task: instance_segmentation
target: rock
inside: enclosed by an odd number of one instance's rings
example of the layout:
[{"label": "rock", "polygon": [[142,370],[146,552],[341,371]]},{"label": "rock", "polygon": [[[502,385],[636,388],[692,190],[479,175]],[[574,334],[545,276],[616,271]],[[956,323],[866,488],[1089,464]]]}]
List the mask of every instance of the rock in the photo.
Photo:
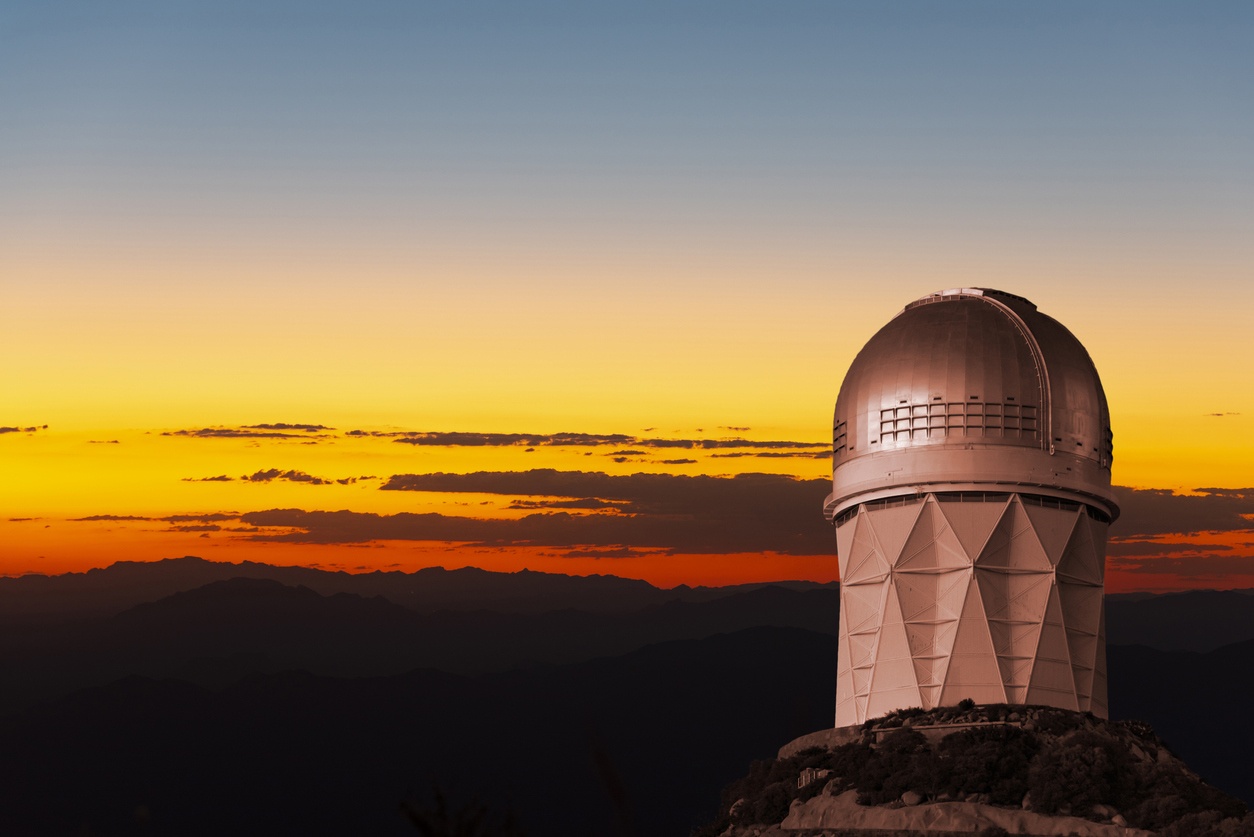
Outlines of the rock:
[{"label": "rock", "polygon": [[966,796],[964,801],[970,803],[974,803],[978,802],[979,794],[973,793]]},{"label": "rock", "polygon": [[915,806],[920,804],[923,800],[922,795],[914,791],[907,791],[901,795],[901,799],[902,803],[907,806]]},{"label": "rock", "polygon": [[1115,814],[1111,819],[1112,824],[1121,827],[1126,828],[1128,824],[1126,820],[1123,816],[1119,814]]},{"label": "rock", "polygon": [[1104,818],[1109,819],[1111,818],[1113,811],[1108,806],[1099,803],[1092,806],[1092,811],[1093,815]]},{"label": "rock", "polygon": [[1012,722],[1016,722],[1021,720],[1021,715],[1017,712],[1013,712],[1008,716],[1008,720]]},{"label": "rock", "polygon": [[1021,802],[1021,809],[1026,811],[1031,809],[1031,795],[1030,791],[1025,794]]}]

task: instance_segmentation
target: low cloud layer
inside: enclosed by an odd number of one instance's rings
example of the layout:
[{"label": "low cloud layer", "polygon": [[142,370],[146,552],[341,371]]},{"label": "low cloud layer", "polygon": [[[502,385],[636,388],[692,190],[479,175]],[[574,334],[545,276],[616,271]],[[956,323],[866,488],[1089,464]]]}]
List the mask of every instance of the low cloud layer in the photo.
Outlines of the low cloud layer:
[{"label": "low cloud layer", "polygon": [[[586,447],[611,446],[633,448],[707,450],[742,448],[761,450],[799,450],[816,452],[821,456],[826,456],[827,442],[803,442],[783,440],[751,440],[742,438],[700,439],[641,437],[619,434],[558,433],[552,434],[443,432],[419,432],[367,433],[363,431],[350,431],[349,435],[393,436],[396,443],[419,446],[468,447],[496,446],[505,447]],[[629,455],[640,455],[646,451],[638,451]]]},{"label": "low cloud layer", "polygon": [[317,424],[271,423],[267,424],[246,425],[235,427],[211,427],[165,431],[160,435],[174,437],[209,438],[287,439],[295,439],[326,438],[334,428]]},{"label": "low cloud layer", "polygon": [[182,478],[186,482],[230,482],[237,481],[256,483],[267,483],[277,481],[295,482],[311,485],[350,485],[358,482],[379,479],[375,476],[366,475],[343,478],[328,478],[318,477],[299,470],[287,470],[271,468],[244,475],[237,478],[226,475],[192,478]]},{"label": "low cloud layer", "polygon": [[[529,471],[396,475],[382,486],[385,490],[493,494],[514,497],[513,508],[539,510],[518,519],[479,519],[433,514],[382,515],[347,511],[331,512],[278,509],[242,515],[241,521],[262,528],[285,527],[294,531],[254,536],[260,539],[310,543],[358,543],[374,540],[425,540],[465,542],[492,546],[525,545],[578,549],[601,548],[642,548],[684,553],[774,552],[796,554],[824,554],[832,552],[834,538],[819,509],[828,490],[828,480],[805,480],[773,474],[745,474],[729,477],[641,474],[614,476],[603,473],[538,469]],[[567,510],[587,511],[576,515]]]},{"label": "low cloud layer", "polygon": [[1111,537],[1126,538],[1178,533],[1183,534],[1206,531],[1228,531],[1254,528],[1254,488],[1229,489],[1201,488],[1195,494],[1185,495],[1168,490],[1115,487],[1115,497],[1121,508],[1121,515],[1111,527]]},{"label": "low cloud layer", "polygon": [[[481,518],[432,513],[381,514],[355,510],[315,511],[293,508],[148,517],[106,514],[77,519],[86,522],[163,522],[187,532],[222,532],[255,540],[315,544],[358,544],[390,540],[447,542],[504,548],[522,546],[552,548],[568,555],[626,558],[641,554],[771,553],[835,556],[835,538],[820,509],[831,482],[773,474],[721,476],[644,473],[614,475],[599,471],[535,470],[401,474],[385,479],[380,490],[496,496],[497,507],[521,516]],[[1254,575],[1254,489],[1205,488],[1189,494],[1121,487],[1114,489],[1123,514],[1112,528],[1109,558],[1112,571],[1165,574],[1197,579]],[[324,478],[301,471],[272,468],[237,477],[223,475],[199,478],[204,481],[293,482],[311,485],[345,484],[373,477]]]},{"label": "low cloud layer", "polygon": [[34,426],[0,426],[0,435],[15,433],[34,433],[41,430],[47,430],[49,425],[45,424],[44,425]]}]

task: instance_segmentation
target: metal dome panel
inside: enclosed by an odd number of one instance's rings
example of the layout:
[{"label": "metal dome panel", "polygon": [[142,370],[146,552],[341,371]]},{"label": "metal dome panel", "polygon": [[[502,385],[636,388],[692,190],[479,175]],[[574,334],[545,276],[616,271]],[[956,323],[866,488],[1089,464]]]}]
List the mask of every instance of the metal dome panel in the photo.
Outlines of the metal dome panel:
[{"label": "metal dome panel", "polygon": [[955,289],[932,294],[908,305],[868,341],[847,372],[836,403],[833,428],[833,493],[827,508],[834,515],[867,492],[887,497],[895,487],[914,490],[943,483],[1015,485],[1020,483],[1096,499],[1110,516],[1117,514],[1110,492],[1112,441],[1107,403],[1096,369],[1082,345],[1063,325],[1041,313],[1026,299],[992,289]]}]

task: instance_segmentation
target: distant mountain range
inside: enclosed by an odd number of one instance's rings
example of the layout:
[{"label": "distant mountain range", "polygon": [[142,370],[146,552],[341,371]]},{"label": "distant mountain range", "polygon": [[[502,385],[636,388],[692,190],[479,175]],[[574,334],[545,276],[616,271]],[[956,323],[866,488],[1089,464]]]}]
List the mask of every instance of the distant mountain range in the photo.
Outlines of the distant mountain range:
[{"label": "distant mountain range", "polygon": [[590,612],[625,612],[669,601],[704,601],[766,586],[781,586],[801,590],[837,586],[801,581],[788,581],[715,588],[682,586],[663,590],[643,581],[607,575],[573,576],[524,570],[510,574],[473,568],[454,569],[428,568],[409,573],[380,571],[356,574],[299,567],[276,566],[247,561],[239,563],[213,562],[190,556],[153,562],[118,562],[106,568],[52,576],[34,574],[0,579],[0,623],[62,620],[66,618],[107,615],[214,582],[240,578],[268,579],[292,586],[304,586],[324,596],[345,592],[367,597],[379,596],[416,611],[463,610],[489,610],[508,613],[536,613],[574,608]]},{"label": "distant mountain range", "polygon": [[672,600],[628,612],[589,612],[570,608],[534,613],[459,610],[419,613],[382,598],[340,593],[323,596],[303,586],[291,587],[265,578],[236,578],[181,592],[108,616],[70,620],[0,633],[0,712],[14,710],[37,700],[132,674],[177,678],[207,686],[227,685],[249,674],[294,669],[335,676],[376,676],[423,668],[469,673],[566,663],[625,653],[651,643],[708,636],[760,625],[801,628],[835,635],[839,602],[839,590],[827,586],[802,591],[780,587],[736,588],[702,601]]},{"label": "distant mountain range", "polygon": [[[532,835],[682,834],[711,818],[722,786],[793,737],[832,723],[839,587],[800,582],[665,590],[629,579],[465,570],[354,575],[252,563],[224,564],[186,558],[148,564],[126,563],[77,575],[0,579],[0,833],[132,833],[144,819],[147,834],[412,833],[397,811],[402,799],[421,803],[436,785],[513,809]],[[1243,722],[1254,675],[1254,597],[1248,591],[1107,597],[1112,713],[1150,721],[1176,753],[1217,787],[1254,802],[1253,739]]]}]

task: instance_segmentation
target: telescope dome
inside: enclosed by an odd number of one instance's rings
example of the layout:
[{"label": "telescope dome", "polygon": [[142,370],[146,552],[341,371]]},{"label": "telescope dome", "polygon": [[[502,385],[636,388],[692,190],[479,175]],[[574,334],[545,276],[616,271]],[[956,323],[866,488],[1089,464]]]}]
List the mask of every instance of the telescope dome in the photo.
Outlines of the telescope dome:
[{"label": "telescope dome", "polygon": [[833,427],[833,492],[826,507],[829,517],[864,500],[927,490],[996,490],[996,486],[1038,487],[1042,495],[1081,500],[1112,518],[1118,513],[1109,488],[1113,455],[1109,411],[1098,373],[1082,344],[1062,324],[1039,312],[1031,301],[998,290],[962,288],[937,292],[910,303],[866,343],[847,372],[837,398]]}]

